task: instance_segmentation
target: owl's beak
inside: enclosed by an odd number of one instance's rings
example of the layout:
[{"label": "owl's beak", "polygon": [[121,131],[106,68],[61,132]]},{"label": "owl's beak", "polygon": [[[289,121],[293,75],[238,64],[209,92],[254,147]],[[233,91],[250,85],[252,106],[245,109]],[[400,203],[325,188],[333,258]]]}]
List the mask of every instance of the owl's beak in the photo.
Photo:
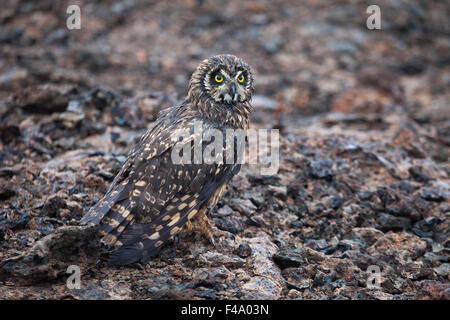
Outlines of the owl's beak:
[{"label": "owl's beak", "polygon": [[230,89],[229,93],[231,97],[233,102],[237,102],[238,100],[238,95],[236,89],[236,84],[234,83],[232,83],[230,87]]},{"label": "owl's beak", "polygon": [[228,92],[225,93],[222,97],[223,101],[224,101],[229,104],[233,103],[238,101],[238,96],[237,92],[236,85],[235,83],[231,83],[228,88]]},{"label": "owl's beak", "polygon": [[236,99],[236,86],[233,82],[231,85],[230,92],[231,97],[233,97],[234,102]]}]

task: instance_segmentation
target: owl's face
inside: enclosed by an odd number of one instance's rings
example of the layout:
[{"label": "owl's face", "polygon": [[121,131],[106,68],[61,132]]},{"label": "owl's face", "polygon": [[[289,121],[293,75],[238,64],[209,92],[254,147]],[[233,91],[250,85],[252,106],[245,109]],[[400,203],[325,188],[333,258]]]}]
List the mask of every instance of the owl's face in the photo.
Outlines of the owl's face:
[{"label": "owl's face", "polygon": [[189,94],[205,99],[212,100],[216,103],[232,106],[238,103],[243,103],[251,100],[253,89],[253,76],[250,67],[242,60],[232,55],[219,55],[205,60],[201,63],[191,78],[190,85]]},{"label": "owl's face", "polygon": [[247,100],[251,97],[251,85],[250,81],[252,80],[249,73],[249,70],[242,66],[237,66],[230,68],[225,64],[223,64],[211,69],[211,71],[205,74],[203,82],[204,87],[209,95],[217,102],[221,103],[232,104],[238,102],[243,102]]}]

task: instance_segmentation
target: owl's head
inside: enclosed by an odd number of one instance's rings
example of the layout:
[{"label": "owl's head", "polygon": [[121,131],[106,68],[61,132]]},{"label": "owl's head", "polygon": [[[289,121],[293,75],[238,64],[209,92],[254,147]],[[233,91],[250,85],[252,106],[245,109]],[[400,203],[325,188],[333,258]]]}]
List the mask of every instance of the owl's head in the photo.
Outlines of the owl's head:
[{"label": "owl's head", "polygon": [[197,101],[207,102],[206,101],[232,106],[241,103],[250,102],[253,91],[253,77],[250,66],[241,59],[233,55],[218,55],[202,61],[190,79],[188,97]]}]

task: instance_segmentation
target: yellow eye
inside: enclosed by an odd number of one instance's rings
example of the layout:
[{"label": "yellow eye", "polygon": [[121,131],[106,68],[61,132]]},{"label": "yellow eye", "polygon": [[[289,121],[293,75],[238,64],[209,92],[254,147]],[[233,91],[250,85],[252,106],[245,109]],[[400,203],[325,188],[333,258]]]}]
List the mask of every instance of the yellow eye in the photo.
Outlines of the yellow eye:
[{"label": "yellow eye", "polygon": [[238,77],[238,81],[241,83],[244,82],[244,78],[245,79],[243,74],[242,74]]},{"label": "yellow eye", "polygon": [[215,81],[218,83],[222,82],[223,80],[223,76],[222,76],[219,74],[218,73],[215,77]]}]

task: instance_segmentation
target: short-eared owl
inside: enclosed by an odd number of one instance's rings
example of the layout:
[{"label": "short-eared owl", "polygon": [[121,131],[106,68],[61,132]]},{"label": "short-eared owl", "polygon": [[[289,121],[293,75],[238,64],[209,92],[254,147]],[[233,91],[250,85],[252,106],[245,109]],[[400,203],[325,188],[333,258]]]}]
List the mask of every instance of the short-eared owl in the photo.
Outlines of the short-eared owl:
[{"label": "short-eared owl", "polygon": [[191,134],[190,138],[194,139],[195,127],[219,130],[224,133],[228,129],[249,129],[249,113],[253,110],[250,103],[253,90],[253,77],[250,67],[242,60],[232,55],[218,55],[205,60],[200,64],[191,77],[187,96],[181,104],[162,111],[159,117],[153,125],[141,138],[139,142],[131,151],[121,170],[112,183],[104,197],[86,213],[80,222],[98,224],[102,235],[102,242],[109,248],[111,264],[128,264],[156,255],[164,243],[183,228],[197,232],[211,240],[213,236],[210,223],[207,217],[208,210],[214,207],[221,196],[227,184],[240,170],[240,164],[227,162],[207,164],[203,163],[174,163],[171,154],[179,138],[176,134],[180,129]]}]

